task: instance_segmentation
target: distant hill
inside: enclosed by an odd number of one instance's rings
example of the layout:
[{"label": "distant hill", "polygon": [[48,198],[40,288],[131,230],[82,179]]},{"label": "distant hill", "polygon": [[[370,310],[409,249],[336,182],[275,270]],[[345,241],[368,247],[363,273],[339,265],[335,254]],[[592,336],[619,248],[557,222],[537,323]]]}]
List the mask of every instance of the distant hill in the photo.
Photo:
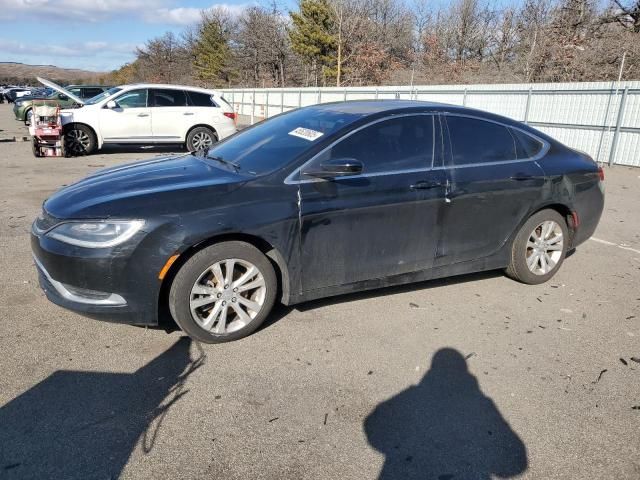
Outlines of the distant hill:
[{"label": "distant hill", "polygon": [[105,72],[94,72],[78,69],[70,69],[62,68],[51,65],[34,65],[12,62],[0,62],[0,83],[38,84],[36,77],[42,77],[53,81],[57,81],[68,84],[73,83],[97,83],[108,74]]}]

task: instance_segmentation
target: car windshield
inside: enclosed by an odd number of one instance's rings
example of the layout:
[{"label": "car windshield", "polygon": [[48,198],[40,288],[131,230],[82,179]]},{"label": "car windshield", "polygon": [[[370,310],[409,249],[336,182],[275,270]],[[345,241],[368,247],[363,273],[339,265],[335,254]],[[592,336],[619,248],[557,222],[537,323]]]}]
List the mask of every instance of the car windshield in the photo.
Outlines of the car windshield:
[{"label": "car windshield", "polygon": [[85,105],[90,105],[95,104],[108,97],[117,93],[123,89],[119,87],[114,87],[110,89],[89,99],[84,102]]},{"label": "car windshield", "polygon": [[286,165],[298,156],[314,146],[321,137],[330,135],[359,119],[361,115],[331,110],[324,108],[308,107],[277,116],[231,137],[227,140],[210,148],[207,157],[234,163],[240,170],[256,174],[266,174],[274,171]]}]

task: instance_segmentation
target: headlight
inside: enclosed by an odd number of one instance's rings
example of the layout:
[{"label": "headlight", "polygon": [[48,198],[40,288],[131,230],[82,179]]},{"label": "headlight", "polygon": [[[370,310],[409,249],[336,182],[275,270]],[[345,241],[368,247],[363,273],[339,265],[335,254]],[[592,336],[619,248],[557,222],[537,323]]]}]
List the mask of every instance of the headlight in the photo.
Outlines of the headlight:
[{"label": "headlight", "polygon": [[69,244],[89,248],[105,248],[114,246],[122,243],[131,238],[144,225],[144,221],[138,220],[131,221],[107,221],[85,222],[73,222],[63,223],[55,227],[45,235],[47,236]]},{"label": "headlight", "polygon": [[15,105],[18,107],[22,106],[22,105],[24,102],[20,100],[19,100],[15,102]]}]

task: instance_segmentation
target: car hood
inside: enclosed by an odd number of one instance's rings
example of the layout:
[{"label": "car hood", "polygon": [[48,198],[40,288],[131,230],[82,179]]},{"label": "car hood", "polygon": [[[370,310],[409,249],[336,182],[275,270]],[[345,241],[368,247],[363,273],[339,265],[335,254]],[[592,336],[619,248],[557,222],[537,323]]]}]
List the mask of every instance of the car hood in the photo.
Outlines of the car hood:
[{"label": "car hood", "polygon": [[[101,170],[76,183],[61,189],[44,202],[44,208],[47,213],[59,219],[115,217],[142,211],[148,207],[159,212],[177,208],[193,195],[201,194],[203,190],[207,190],[207,195],[227,193],[237,188],[252,177],[234,172],[205,159],[189,154],[179,156],[167,157],[127,164]],[[195,209],[202,205],[194,204],[188,208]]]},{"label": "car hood", "polygon": [[82,105],[84,104],[84,101],[77,96],[60,86],[55,83],[37,76],[37,80],[44,85],[64,94],[75,102]]}]

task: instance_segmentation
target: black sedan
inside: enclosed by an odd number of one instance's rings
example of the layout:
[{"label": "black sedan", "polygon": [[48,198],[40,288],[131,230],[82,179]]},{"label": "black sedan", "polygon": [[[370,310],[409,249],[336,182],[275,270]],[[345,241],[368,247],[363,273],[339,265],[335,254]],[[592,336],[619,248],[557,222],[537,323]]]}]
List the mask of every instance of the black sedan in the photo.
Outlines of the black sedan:
[{"label": "black sedan", "polygon": [[52,302],[94,318],[143,325],[154,325],[167,312],[186,333],[202,342],[226,342],[249,335],[267,318],[276,300],[288,305],[327,296],[485,270],[504,269],[510,277],[530,285],[545,282],[558,271],[568,251],[588,239],[596,229],[604,205],[603,172],[591,158],[526,125],[490,113],[455,106],[412,101],[360,101],[317,105],[285,113],[245,130],[199,153],[140,162],[103,170],[57,192],[44,203],[42,215],[32,225],[32,247],[42,287]]}]

